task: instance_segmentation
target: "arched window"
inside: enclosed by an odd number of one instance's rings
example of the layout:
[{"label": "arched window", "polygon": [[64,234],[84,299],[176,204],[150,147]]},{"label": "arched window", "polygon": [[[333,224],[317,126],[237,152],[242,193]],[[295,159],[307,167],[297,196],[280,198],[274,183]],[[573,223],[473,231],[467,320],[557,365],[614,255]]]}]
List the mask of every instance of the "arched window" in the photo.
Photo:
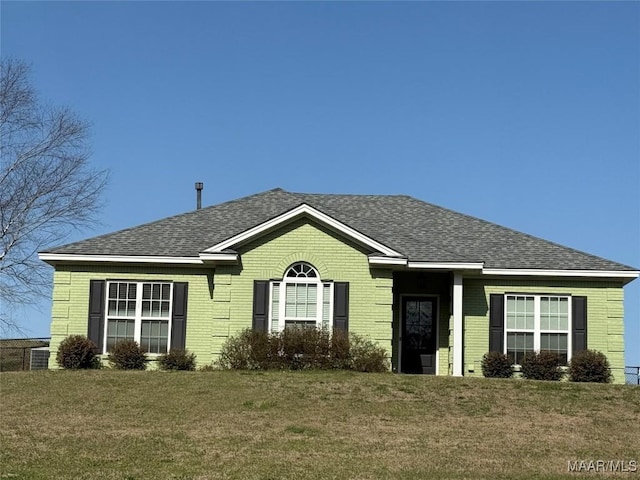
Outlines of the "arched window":
[{"label": "arched window", "polygon": [[309,278],[318,278],[318,275],[314,267],[308,264],[303,262],[298,262],[289,267],[284,277]]},{"label": "arched window", "polygon": [[282,281],[271,282],[271,305],[270,314],[271,331],[276,332],[288,328],[330,328],[332,311],[332,282],[321,282],[318,271],[310,264],[303,262],[296,262],[285,271]]}]

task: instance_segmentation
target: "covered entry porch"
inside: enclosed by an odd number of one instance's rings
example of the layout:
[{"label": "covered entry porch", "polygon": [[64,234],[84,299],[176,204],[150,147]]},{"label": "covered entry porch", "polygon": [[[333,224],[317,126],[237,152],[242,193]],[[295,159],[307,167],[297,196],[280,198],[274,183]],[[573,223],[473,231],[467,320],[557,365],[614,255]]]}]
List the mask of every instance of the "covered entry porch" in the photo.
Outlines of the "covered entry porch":
[{"label": "covered entry porch", "polygon": [[451,375],[461,376],[463,361],[463,319],[462,310],[463,278],[462,271],[428,271],[400,270],[393,273],[393,321],[392,366],[394,372],[412,374]]}]

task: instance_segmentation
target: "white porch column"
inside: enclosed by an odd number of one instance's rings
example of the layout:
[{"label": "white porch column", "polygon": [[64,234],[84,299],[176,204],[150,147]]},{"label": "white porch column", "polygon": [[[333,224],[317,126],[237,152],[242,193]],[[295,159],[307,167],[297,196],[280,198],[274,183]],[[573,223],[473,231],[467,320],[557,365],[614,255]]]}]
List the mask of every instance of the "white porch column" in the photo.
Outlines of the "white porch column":
[{"label": "white porch column", "polygon": [[453,376],[463,376],[463,354],[462,350],[463,340],[463,326],[462,305],[463,291],[462,272],[458,271],[455,271],[453,281]]}]

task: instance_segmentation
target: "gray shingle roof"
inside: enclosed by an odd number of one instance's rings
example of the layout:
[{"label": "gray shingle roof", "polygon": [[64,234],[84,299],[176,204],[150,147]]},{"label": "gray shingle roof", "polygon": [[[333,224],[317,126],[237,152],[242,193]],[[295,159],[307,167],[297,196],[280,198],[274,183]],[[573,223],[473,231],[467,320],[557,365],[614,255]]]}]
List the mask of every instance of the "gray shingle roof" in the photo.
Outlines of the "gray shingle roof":
[{"label": "gray shingle roof", "polygon": [[68,254],[197,257],[199,253],[212,246],[305,203],[404,255],[411,261],[446,262],[484,262],[484,268],[587,270],[635,270],[628,266],[569,248],[406,196],[398,195],[350,195],[293,193],[278,189],[268,191],[124,230],[55,248],[45,253]]}]

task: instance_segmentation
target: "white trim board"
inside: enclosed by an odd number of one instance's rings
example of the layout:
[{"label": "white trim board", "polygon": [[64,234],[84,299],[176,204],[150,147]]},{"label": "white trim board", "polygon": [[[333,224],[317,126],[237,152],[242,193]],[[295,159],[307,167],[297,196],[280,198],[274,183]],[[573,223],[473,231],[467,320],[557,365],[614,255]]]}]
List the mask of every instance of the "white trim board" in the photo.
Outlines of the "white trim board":
[{"label": "white trim board", "polygon": [[415,261],[410,261],[406,258],[378,256],[369,256],[369,265],[392,266],[399,266],[406,267],[410,269],[429,270],[482,270],[484,264],[480,262],[437,262]]},{"label": "white trim board", "polygon": [[238,261],[239,255],[236,253],[200,253],[199,258],[204,262],[228,262],[235,263]]},{"label": "white trim board", "polygon": [[142,263],[165,264],[176,264],[203,265],[203,261],[198,257],[183,257],[161,256],[138,256],[116,255],[100,255],[72,254],[38,253],[39,259],[47,263],[56,262],[91,262],[128,263]]},{"label": "white trim board", "polygon": [[405,258],[390,257],[380,256],[370,256],[368,260],[370,265],[393,266],[406,266],[409,261]]},{"label": "white trim board", "polygon": [[408,261],[408,267],[414,269],[427,269],[450,270],[483,270],[483,263],[471,262],[414,262]]},{"label": "white trim board", "polygon": [[[615,278],[624,279],[626,283],[640,276],[640,271],[634,270],[583,270],[511,269],[483,268],[482,263],[428,262],[412,262],[394,255],[389,257],[381,256],[369,256],[369,264],[392,267],[397,266],[420,270],[476,270],[480,276],[510,276],[565,277],[608,278]],[[120,263],[194,265],[204,266],[208,263],[229,262],[234,263],[238,261],[239,255],[235,253],[208,250],[196,257],[129,255],[104,255],[57,253],[38,253],[39,259],[50,264],[58,262],[73,263],[77,262],[100,263]]]},{"label": "white trim board", "polygon": [[557,276],[566,277],[589,277],[612,278],[626,278],[631,279],[640,277],[640,271],[635,271],[631,270],[627,271],[586,270],[565,270],[525,269],[500,269],[486,268],[481,271],[483,275],[518,276],[546,276],[553,277]]}]

